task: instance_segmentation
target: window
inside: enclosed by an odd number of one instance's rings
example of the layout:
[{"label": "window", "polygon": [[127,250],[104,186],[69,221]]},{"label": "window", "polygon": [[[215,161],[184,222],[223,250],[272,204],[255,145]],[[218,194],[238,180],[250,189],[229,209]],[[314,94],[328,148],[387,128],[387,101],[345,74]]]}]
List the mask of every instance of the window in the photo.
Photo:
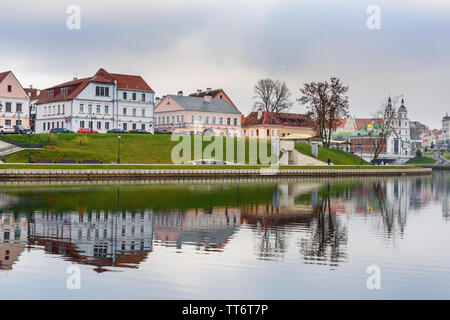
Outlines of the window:
[{"label": "window", "polygon": [[7,126],[11,126],[11,120],[5,120],[5,125]]},{"label": "window", "polygon": [[127,92],[123,92],[123,100],[127,100]]},{"label": "window", "polygon": [[101,129],[101,122],[97,122],[97,129]]},{"label": "window", "polygon": [[90,103],[88,106],[88,113],[91,114],[92,114],[92,106]]},{"label": "window", "polygon": [[220,125],[224,124],[223,123],[223,117],[220,117],[219,120]]},{"label": "window", "polygon": [[93,129],[93,121],[89,121],[88,123],[89,127],[89,129]]},{"label": "window", "polygon": [[[44,110],[43,114],[44,116],[47,115],[47,109],[44,105]],[[44,128],[44,130],[45,130],[45,129]]]},{"label": "window", "polygon": [[234,118],[234,125],[237,126],[238,124],[238,119],[236,118]]},{"label": "window", "polygon": [[209,116],[206,116],[205,119],[205,124],[209,124]]},{"label": "window", "polygon": [[132,100],[134,100],[135,102],[136,98],[136,93],[132,93]]},{"label": "window", "polygon": [[21,125],[22,124],[22,120],[16,120],[16,125]]},{"label": "window", "polygon": [[137,110],[136,112],[136,108],[133,108],[132,110],[133,116],[136,116]]},{"label": "window", "polygon": [[145,117],[145,109],[142,109],[142,117]]},{"label": "window", "polygon": [[53,113],[51,114],[55,115],[56,113],[56,106],[53,106]]},{"label": "window", "polygon": [[80,104],[79,109],[80,113],[84,113],[84,104]]},{"label": "window", "polygon": [[96,113],[99,114],[101,113],[101,105],[97,105],[96,108]]},{"label": "window", "polygon": [[142,93],[141,98],[144,103],[146,101],[146,97],[145,96],[147,95],[143,94]]},{"label": "window", "polygon": [[198,123],[202,123],[202,116],[198,116]]},{"label": "window", "polygon": [[22,112],[22,104],[20,103],[16,103],[16,112]]},{"label": "window", "polygon": [[136,123],[133,123],[132,126],[133,130],[136,130],[137,126]]},{"label": "window", "polygon": [[45,132],[46,128],[46,123],[44,121],[43,125],[43,129]]},{"label": "window", "polygon": [[267,129],[267,136],[270,136],[270,131],[271,130]]},{"label": "window", "polygon": [[216,124],[216,117],[212,117],[212,124]]},{"label": "window", "polygon": [[123,123],[123,130],[127,130],[127,123]]},{"label": "window", "polygon": [[176,118],[176,122],[179,123],[179,115],[177,115]]},{"label": "window", "polygon": [[84,128],[85,124],[84,121],[80,121],[80,128]]},{"label": "window", "polygon": [[176,117],[172,116],[172,125],[175,121],[175,118]]},{"label": "window", "polygon": [[62,114],[65,114],[65,105],[62,105]]},{"label": "window", "polygon": [[8,85],[8,92],[12,92],[12,86],[10,85]]},{"label": "window", "polygon": [[231,123],[231,118],[228,117],[227,120],[227,125],[230,125]]},{"label": "window", "polygon": [[181,115],[181,122],[184,123],[184,115]]},{"label": "window", "polygon": [[161,124],[161,117],[158,117],[157,119],[157,123],[160,124]]},{"label": "window", "polygon": [[123,115],[126,115],[127,113],[127,108],[123,108]]},{"label": "window", "polygon": [[6,103],[5,111],[7,112],[11,112],[11,103]]},{"label": "window", "polygon": [[109,106],[105,106],[104,109],[104,113],[107,114],[109,113]]},{"label": "window", "polygon": [[141,124],[141,129],[144,130],[145,130],[145,124]]},{"label": "window", "polygon": [[109,96],[109,87],[97,86],[96,87],[96,96]]},{"label": "window", "polygon": [[194,115],[191,115],[191,123],[194,123]]},{"label": "window", "polygon": [[108,130],[109,130],[109,122],[105,122],[105,129]]}]

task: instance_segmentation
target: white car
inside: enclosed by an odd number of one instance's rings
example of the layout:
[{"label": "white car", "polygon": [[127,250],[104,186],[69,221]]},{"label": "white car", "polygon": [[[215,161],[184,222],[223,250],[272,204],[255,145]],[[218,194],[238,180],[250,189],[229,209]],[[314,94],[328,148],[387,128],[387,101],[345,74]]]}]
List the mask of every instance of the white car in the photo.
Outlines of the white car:
[{"label": "white car", "polygon": [[15,133],[15,128],[12,126],[4,126],[0,125],[0,133],[3,134],[11,134]]}]

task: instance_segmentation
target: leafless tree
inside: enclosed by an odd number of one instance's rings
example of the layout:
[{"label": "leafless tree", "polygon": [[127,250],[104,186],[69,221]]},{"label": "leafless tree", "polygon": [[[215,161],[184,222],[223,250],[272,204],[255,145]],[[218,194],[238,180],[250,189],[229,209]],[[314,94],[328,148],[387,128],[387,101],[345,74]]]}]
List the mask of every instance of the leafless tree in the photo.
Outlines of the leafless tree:
[{"label": "leafless tree", "polygon": [[340,119],[347,117],[349,115],[348,106],[348,96],[344,95],[349,91],[349,86],[343,86],[339,78],[333,77],[329,79],[331,81],[305,83],[302,89],[300,88],[301,95],[299,99],[296,99],[302,104],[307,105],[307,112],[317,134],[322,138],[323,138],[326,146],[330,146],[331,137],[331,133],[336,129],[339,124]]},{"label": "leafless tree", "polygon": [[373,137],[371,137],[371,143],[373,144],[375,138],[375,146],[374,153],[372,161],[375,164],[379,156],[383,150],[386,145],[387,139],[391,134],[397,134],[394,128],[394,124],[396,120],[396,107],[399,103],[401,97],[396,96],[392,99],[390,98],[383,100],[381,106],[377,112],[375,112],[374,117],[376,119],[380,119],[379,132]]},{"label": "leafless tree", "polygon": [[286,111],[292,106],[292,102],[290,100],[291,93],[287,86],[285,82],[282,82],[278,80],[275,81],[271,79],[260,79],[254,87],[255,98],[254,108],[255,110],[260,109],[266,111],[278,113]]}]

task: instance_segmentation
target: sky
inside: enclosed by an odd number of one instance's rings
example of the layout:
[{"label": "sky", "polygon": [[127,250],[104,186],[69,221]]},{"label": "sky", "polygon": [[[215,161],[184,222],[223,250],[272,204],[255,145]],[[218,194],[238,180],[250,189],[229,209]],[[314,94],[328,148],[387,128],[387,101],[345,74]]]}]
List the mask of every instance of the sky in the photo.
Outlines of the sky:
[{"label": "sky", "polygon": [[[273,78],[286,82],[292,94],[291,112],[304,113],[306,107],[295,101],[300,96],[299,89],[304,83],[327,80],[334,75],[349,86],[350,114],[359,117],[371,117],[378,110],[389,95],[404,97],[410,120],[417,120],[434,128],[440,128],[442,118],[450,108],[448,93],[450,86],[450,0],[186,0],[17,0],[0,3],[0,71],[12,70],[24,87],[46,88],[70,80],[75,76],[90,77],[101,67],[111,72],[141,75],[159,96],[175,94],[181,89],[185,94],[208,88],[223,88],[244,115],[252,111],[255,83],[262,78]],[[80,29],[68,29],[67,20],[73,15],[66,10],[74,4],[80,9]],[[380,10],[379,29],[369,29],[366,22],[373,14],[366,9],[375,4]]]}]

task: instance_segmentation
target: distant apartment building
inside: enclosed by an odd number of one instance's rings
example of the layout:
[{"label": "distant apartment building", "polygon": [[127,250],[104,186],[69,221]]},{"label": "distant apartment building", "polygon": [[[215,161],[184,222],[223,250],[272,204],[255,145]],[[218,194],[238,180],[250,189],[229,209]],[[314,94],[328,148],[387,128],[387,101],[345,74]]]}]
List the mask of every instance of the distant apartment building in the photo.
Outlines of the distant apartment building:
[{"label": "distant apartment building", "polygon": [[153,133],[154,127],[154,92],[141,76],[110,73],[102,68],[93,76],[86,78],[69,81],[41,91],[39,99],[36,104],[36,133],[48,132],[54,128],[64,128],[74,131],[83,128],[87,128],[102,132],[115,128],[126,130],[143,129]]},{"label": "distant apartment building", "polygon": [[260,111],[252,112],[243,120],[242,129],[245,137],[267,139],[284,137],[293,134],[300,134],[315,135],[314,130],[312,125],[305,114],[285,113],[277,113],[259,110]]},{"label": "distant apartment building", "polygon": [[0,73],[0,126],[9,127],[16,125],[23,125],[27,127],[30,125],[29,120],[30,115],[29,106],[29,97],[20,83],[11,71],[10,71]]},{"label": "distant apartment building", "polygon": [[418,121],[410,121],[410,136],[411,142],[415,148],[424,146],[423,145],[422,135],[425,131],[429,131],[429,128],[425,125]]},{"label": "distant apartment building", "polygon": [[177,95],[170,95],[164,96],[155,107],[155,128],[167,130],[169,132],[184,134],[197,134],[236,137],[241,137],[241,114],[237,108],[229,103],[226,99],[214,98],[209,93],[202,97],[184,96],[182,91],[179,91]]}]

